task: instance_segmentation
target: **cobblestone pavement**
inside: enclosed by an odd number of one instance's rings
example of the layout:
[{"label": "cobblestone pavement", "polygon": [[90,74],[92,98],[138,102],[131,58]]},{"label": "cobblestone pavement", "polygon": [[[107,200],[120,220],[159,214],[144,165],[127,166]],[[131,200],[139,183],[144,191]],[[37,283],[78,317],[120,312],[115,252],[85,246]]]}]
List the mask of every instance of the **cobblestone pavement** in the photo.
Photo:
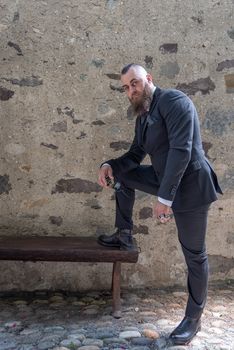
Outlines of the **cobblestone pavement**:
[{"label": "cobblestone pavement", "polygon": [[112,299],[109,292],[92,292],[84,294],[76,294],[44,292],[24,293],[13,295],[0,293],[0,350],[45,350],[49,349],[58,350],[113,350],[128,350],[186,349],[201,350],[206,349],[229,350],[234,349],[234,285],[230,284],[223,286],[210,287],[206,309],[202,317],[202,329],[188,346],[171,346],[167,338],[170,333],[183,317],[187,296],[183,290],[154,290],[150,289],[122,291],[122,319],[115,319],[110,315]]}]

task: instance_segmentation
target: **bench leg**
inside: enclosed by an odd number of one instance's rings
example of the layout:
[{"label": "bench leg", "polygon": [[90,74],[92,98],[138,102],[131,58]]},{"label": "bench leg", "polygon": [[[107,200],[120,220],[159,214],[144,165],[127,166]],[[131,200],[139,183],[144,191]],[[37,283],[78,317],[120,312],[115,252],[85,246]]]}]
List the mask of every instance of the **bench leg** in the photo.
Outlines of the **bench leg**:
[{"label": "bench leg", "polygon": [[113,263],[112,282],[112,288],[113,306],[113,316],[116,318],[120,318],[121,316],[121,310],[120,291],[120,287],[121,269],[121,263],[119,262],[115,262]]}]

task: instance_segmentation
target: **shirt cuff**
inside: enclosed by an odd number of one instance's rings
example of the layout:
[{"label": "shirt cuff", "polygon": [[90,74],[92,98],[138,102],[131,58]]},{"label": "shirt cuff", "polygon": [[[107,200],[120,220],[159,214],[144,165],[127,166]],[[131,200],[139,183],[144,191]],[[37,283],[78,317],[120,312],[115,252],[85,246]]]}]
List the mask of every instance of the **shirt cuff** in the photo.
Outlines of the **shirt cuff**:
[{"label": "shirt cuff", "polygon": [[107,166],[111,167],[111,165],[107,163],[103,163],[101,166],[101,167],[106,166]]},{"label": "shirt cuff", "polygon": [[158,197],[158,201],[163,204],[167,206],[171,207],[173,202],[169,200],[164,199],[160,197]]}]

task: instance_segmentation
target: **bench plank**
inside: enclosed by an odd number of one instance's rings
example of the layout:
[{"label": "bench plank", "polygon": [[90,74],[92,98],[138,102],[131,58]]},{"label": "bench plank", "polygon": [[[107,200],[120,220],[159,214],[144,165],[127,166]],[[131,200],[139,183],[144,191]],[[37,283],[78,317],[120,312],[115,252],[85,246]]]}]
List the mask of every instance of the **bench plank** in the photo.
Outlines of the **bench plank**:
[{"label": "bench plank", "polygon": [[121,317],[121,304],[120,293],[121,271],[121,262],[136,263],[138,259],[138,249],[135,239],[134,242],[134,249],[130,251],[122,251],[117,248],[106,247],[98,244],[96,237],[65,237],[37,236],[9,237],[5,236],[0,238],[0,260],[9,260],[14,261],[18,260],[25,261],[44,261],[77,262],[109,262],[113,263],[112,280],[113,310],[113,316],[117,318]]},{"label": "bench plank", "polygon": [[131,251],[122,251],[117,248],[113,248],[102,246],[97,242],[96,237],[57,237],[45,236],[47,237],[35,236],[31,237],[25,236],[27,237],[0,237],[0,260],[11,260],[34,261],[53,261],[88,262],[118,262],[116,261],[134,263],[138,261],[138,250],[135,240],[134,243],[134,249]]}]

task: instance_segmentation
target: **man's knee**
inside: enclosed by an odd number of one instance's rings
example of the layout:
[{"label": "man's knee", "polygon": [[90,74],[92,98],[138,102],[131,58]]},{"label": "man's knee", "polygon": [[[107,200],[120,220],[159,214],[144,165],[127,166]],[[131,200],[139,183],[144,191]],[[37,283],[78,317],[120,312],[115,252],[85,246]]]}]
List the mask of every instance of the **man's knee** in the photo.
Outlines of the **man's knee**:
[{"label": "man's knee", "polygon": [[206,249],[200,251],[196,251],[189,249],[185,249],[184,247],[182,248],[187,264],[191,267],[196,266],[200,265],[200,266],[209,264],[208,263],[208,258],[207,254]]}]

